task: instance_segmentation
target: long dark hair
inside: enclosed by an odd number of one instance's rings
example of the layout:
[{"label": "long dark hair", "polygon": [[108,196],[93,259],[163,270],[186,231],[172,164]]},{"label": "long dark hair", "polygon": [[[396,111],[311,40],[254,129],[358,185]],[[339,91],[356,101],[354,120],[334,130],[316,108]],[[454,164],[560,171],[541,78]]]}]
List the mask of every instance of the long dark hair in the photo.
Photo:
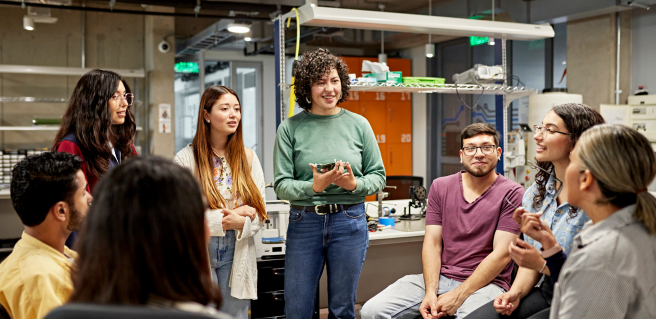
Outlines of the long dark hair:
[{"label": "long dark hair", "polygon": [[[192,144],[197,175],[208,200],[210,209],[227,208],[227,203],[220,193],[214,180],[213,172],[214,168],[213,163],[214,154],[211,146],[210,135],[211,125],[204,120],[203,111],[211,114],[214,104],[225,94],[232,94],[241,105],[236,92],[228,87],[216,85],[209,88],[203,93],[200,103],[196,134],[193,140]],[[242,121],[240,120],[235,133],[229,135],[227,145],[227,161],[231,169],[233,180],[232,192],[240,195],[245,205],[249,205],[257,210],[261,220],[267,220],[265,205],[261,194],[251,175],[251,168],[248,164],[242,133]]]},{"label": "long dark hair", "polygon": [[174,302],[195,302],[205,305],[212,303],[218,308],[221,303],[221,294],[211,277],[205,232],[205,206],[198,182],[188,170],[165,159],[154,157],[135,157],[109,172],[99,183],[93,194],[95,198],[77,242],[79,257],[71,274],[74,287],[70,302],[103,304],[146,305],[151,296]]},{"label": "long dark hair", "polygon": [[63,117],[61,126],[55,138],[52,149],[70,133],[74,133],[81,144],[81,149],[87,169],[96,176],[100,177],[107,171],[112,153],[109,142],[120,149],[122,160],[133,156],[132,144],[136,129],[136,125],[131,105],[127,107],[125,121],[122,125],[113,125],[109,108],[109,100],[115,94],[120,81],[124,85],[127,93],[132,93],[129,87],[119,74],[111,71],[96,69],[83,75],[75,87],[70,99],[68,107]]},{"label": "long dark hair", "polygon": [[[568,132],[570,133],[569,138],[572,148],[575,146],[579,138],[583,132],[595,125],[606,123],[601,114],[595,109],[583,104],[573,103],[568,103],[553,107],[551,111],[554,111],[563,121]],[[548,182],[550,175],[538,169],[535,179],[538,195],[534,196],[532,205],[534,210],[538,210],[543,206],[546,193],[546,183]],[[538,161],[536,160],[537,164],[542,168],[550,172],[553,170],[553,163],[546,161]],[[578,214],[578,208],[570,205],[569,218],[575,218]],[[564,176],[560,176],[559,179],[564,179]]]}]

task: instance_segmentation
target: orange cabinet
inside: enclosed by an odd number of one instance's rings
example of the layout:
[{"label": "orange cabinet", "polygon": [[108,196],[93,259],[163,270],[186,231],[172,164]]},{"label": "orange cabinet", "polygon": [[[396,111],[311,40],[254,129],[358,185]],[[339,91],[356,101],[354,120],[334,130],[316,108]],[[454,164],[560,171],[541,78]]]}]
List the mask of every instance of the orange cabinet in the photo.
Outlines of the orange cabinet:
[{"label": "orange cabinet", "polygon": [[[351,91],[346,103],[339,104],[344,108],[350,111],[361,115],[368,120],[376,136],[385,168],[388,176],[399,175],[412,175],[412,97],[410,93],[370,92],[357,92]],[[349,73],[354,74],[358,77],[362,77],[361,69],[363,60],[369,60],[376,63],[378,58],[342,57],[343,61],[349,66]],[[401,71],[404,76],[411,76],[411,60],[389,58],[387,63],[391,71]],[[375,197],[368,197],[367,200],[373,200]]]},{"label": "orange cabinet", "polygon": [[386,145],[387,151],[387,164],[385,165],[387,176],[401,175],[412,175],[412,144],[406,143],[389,143]]}]

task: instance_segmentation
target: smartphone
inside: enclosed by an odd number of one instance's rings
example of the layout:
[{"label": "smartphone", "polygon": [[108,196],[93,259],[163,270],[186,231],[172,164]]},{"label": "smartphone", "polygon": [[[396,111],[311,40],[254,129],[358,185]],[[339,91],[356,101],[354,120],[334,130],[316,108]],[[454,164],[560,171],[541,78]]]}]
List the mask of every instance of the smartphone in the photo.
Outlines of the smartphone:
[{"label": "smartphone", "polygon": [[336,162],[331,162],[333,163],[321,164],[317,164],[316,166],[318,171],[324,170],[327,171],[333,170],[336,164]]}]

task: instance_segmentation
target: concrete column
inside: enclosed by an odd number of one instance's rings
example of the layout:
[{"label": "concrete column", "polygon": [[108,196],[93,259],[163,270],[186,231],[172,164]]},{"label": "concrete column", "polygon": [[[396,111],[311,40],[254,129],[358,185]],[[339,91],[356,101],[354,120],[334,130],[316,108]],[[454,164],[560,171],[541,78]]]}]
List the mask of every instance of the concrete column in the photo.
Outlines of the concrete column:
[{"label": "concrete column", "polygon": [[[567,27],[567,88],[570,93],[583,94],[583,103],[598,109],[601,104],[615,104],[616,69],[617,61],[617,14],[609,14],[590,18],[568,22]],[[631,24],[631,18],[630,11],[620,13],[621,18],[620,61],[620,88],[623,92],[620,98],[620,104],[626,104],[630,88]]]},{"label": "concrete column", "polygon": [[[144,26],[145,50],[145,63],[148,98],[149,127],[147,131],[150,148],[147,153],[171,159],[175,156],[175,140],[174,111],[175,107],[174,82],[175,44],[174,40],[175,22],[173,17],[155,16],[146,16]],[[170,104],[171,133],[159,133],[159,108],[160,104]],[[148,6],[147,10],[163,12],[174,12],[174,8],[152,6]],[[158,48],[159,43],[165,39],[171,46],[169,51],[165,53],[160,52]]]}]

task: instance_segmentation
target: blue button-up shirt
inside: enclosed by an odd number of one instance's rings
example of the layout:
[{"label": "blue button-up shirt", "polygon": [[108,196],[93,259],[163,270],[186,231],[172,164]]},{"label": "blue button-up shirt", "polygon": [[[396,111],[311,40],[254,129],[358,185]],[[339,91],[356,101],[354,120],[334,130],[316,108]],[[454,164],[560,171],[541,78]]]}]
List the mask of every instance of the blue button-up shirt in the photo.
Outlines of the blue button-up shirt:
[{"label": "blue button-up shirt", "polygon": [[[541,218],[549,225],[557,241],[562,248],[565,254],[568,256],[574,244],[574,238],[581,230],[584,224],[590,219],[584,211],[579,209],[576,217],[570,219],[569,214],[570,206],[566,201],[559,206],[555,197],[557,191],[554,178],[551,175],[546,185],[546,192],[542,207],[537,210],[533,208],[533,197],[538,195],[537,184],[533,183],[524,194],[523,199],[523,205],[526,210],[532,213],[543,211]],[[541,244],[526,235],[527,242],[537,248],[541,249]]]}]

